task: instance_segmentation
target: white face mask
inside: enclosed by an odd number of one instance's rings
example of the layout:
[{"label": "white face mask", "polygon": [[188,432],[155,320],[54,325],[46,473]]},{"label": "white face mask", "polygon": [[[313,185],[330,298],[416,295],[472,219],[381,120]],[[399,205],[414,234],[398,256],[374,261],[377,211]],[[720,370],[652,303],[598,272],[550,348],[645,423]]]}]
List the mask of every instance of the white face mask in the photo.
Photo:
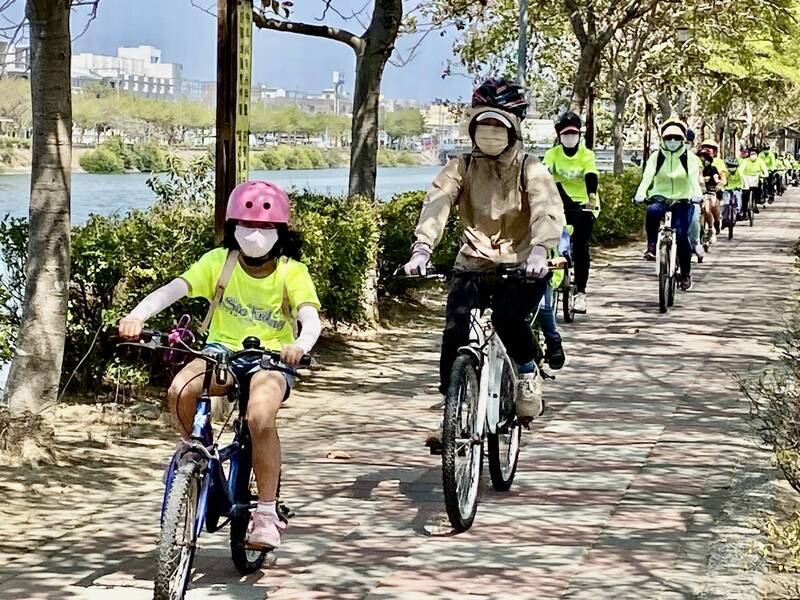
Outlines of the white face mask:
[{"label": "white face mask", "polygon": [[276,229],[251,228],[237,225],[235,229],[234,236],[243,254],[248,257],[255,258],[261,258],[265,256],[270,252],[277,241],[278,237],[278,233]]},{"label": "white face mask", "polygon": [[667,140],[663,143],[668,151],[674,152],[681,148],[683,144],[681,140]]},{"label": "white face mask", "polygon": [[756,154],[751,154],[749,157],[751,161],[756,161],[758,157]]},{"label": "white face mask", "polygon": [[562,145],[567,148],[573,148],[577,146],[579,142],[580,136],[579,134],[565,134],[560,136],[560,140]]},{"label": "white face mask", "polygon": [[491,157],[496,157],[503,153],[509,146],[509,131],[504,127],[500,127],[488,125],[478,125],[475,132],[474,141],[479,150],[484,154]]}]

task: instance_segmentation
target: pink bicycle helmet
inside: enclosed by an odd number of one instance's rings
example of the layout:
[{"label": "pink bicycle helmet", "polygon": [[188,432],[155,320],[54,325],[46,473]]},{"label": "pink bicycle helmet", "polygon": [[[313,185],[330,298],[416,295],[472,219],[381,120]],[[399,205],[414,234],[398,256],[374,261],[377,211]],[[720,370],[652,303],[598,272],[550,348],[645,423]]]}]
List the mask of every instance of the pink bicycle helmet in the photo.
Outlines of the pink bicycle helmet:
[{"label": "pink bicycle helmet", "polygon": [[288,224],[290,213],[290,201],[288,195],[279,187],[268,182],[255,180],[239,184],[232,192],[229,198],[226,211],[226,220],[237,220],[266,223],[281,223]]}]

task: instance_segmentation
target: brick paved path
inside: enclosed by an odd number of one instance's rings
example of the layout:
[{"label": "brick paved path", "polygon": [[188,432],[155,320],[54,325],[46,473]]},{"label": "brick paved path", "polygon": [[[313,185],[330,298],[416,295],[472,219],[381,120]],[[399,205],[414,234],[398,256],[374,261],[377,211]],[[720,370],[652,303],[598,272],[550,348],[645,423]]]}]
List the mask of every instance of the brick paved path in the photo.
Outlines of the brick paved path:
[{"label": "brick paved path", "polygon": [[[664,317],[657,312],[657,285],[650,266],[639,259],[639,249],[618,250],[610,267],[596,271],[590,283],[590,316],[562,329],[570,362],[546,391],[551,410],[527,437],[513,491],[498,495],[487,484],[473,530],[452,536],[442,510],[439,459],[425,454],[422,431],[436,423],[434,387],[438,332],[407,330],[384,336],[379,343],[358,343],[340,352],[341,362],[363,361],[361,369],[332,364],[295,396],[281,415],[285,462],[284,495],[297,512],[283,546],[265,572],[246,578],[236,578],[223,534],[203,537],[189,598],[298,600],[303,599],[553,599],[692,598],[714,589],[715,582],[706,580],[706,564],[718,519],[732,485],[749,463],[766,459],[756,453],[744,419],[747,409],[729,375],[761,366],[778,327],[781,303],[795,286],[790,249],[800,230],[800,194],[793,191],[759,217],[755,228],[740,226],[733,241],[719,241],[704,265],[695,268],[695,290],[678,294],[675,309]],[[29,524],[30,550],[21,557],[0,553],[0,595],[4,600],[38,598],[98,598],[116,600],[149,598],[160,493],[160,460],[171,451],[169,442],[123,442],[95,470],[113,493],[105,506],[77,507],[74,520],[49,529]],[[112,454],[140,462],[145,485],[129,478],[115,479]],[[330,450],[346,451],[349,460],[327,460]]]}]

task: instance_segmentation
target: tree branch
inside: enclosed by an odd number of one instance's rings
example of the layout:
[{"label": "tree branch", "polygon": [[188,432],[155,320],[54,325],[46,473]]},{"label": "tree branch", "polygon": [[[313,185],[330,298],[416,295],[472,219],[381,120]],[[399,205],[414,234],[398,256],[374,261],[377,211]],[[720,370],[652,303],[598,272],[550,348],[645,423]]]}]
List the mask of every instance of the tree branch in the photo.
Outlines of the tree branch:
[{"label": "tree branch", "polygon": [[363,48],[364,44],[363,38],[351,32],[340,28],[289,21],[283,21],[267,17],[254,9],[253,14],[253,22],[258,28],[324,38],[341,42],[349,46],[358,53]]},{"label": "tree branch", "polygon": [[564,5],[567,11],[572,27],[574,33],[581,47],[585,46],[588,40],[587,35],[578,5],[574,0],[564,0]]}]

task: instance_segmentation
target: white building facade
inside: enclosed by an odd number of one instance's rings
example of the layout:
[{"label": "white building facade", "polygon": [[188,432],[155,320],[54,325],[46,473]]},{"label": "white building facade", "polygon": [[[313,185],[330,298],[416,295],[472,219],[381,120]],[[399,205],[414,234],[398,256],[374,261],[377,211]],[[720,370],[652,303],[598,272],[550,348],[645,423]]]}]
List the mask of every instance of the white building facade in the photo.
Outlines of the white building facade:
[{"label": "white building facade", "polygon": [[118,47],[116,56],[101,55],[90,53],[80,53],[72,56],[72,88],[78,92],[88,83],[101,81],[106,82],[115,88],[139,96],[158,99],[171,100],[180,98],[184,89],[181,64],[162,62],[162,54],[159,48],[145,45],[134,47]]}]

